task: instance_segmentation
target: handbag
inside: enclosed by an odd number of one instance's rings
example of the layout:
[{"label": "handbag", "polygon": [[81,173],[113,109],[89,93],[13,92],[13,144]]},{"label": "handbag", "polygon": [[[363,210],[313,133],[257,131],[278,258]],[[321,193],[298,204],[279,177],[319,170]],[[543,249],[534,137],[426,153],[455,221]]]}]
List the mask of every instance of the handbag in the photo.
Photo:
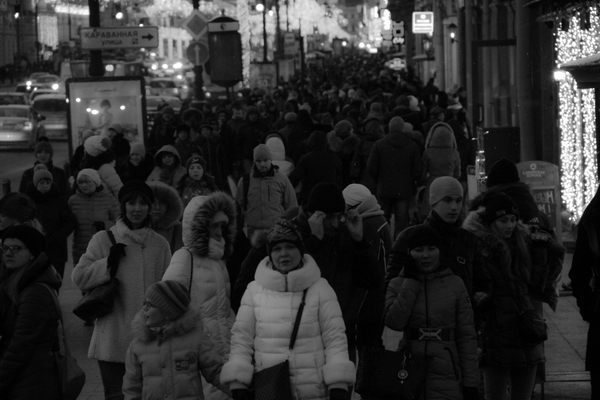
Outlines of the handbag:
[{"label": "handbag", "polygon": [[302,300],[297,313],[289,345],[288,358],[283,362],[255,373],[253,374],[254,400],[293,400],[290,379],[289,362],[288,360],[295,343],[301,318],[305,304],[307,289],[304,289]]},{"label": "handbag", "polygon": [[62,313],[55,291],[47,285],[42,283],[37,283],[47,288],[50,291],[53,298],[55,307],[59,315],[61,329],[57,331],[58,339],[58,347],[60,348],[52,353],[54,358],[59,380],[59,388],[62,400],[76,400],[81,392],[86,380],[85,373],[78,364],[75,358],[72,357],[66,338]]},{"label": "handbag", "polygon": [[410,340],[406,340],[406,344],[398,351],[389,351],[382,346],[364,347],[360,349],[355,391],[365,398],[392,398],[398,400],[410,400],[419,398],[425,386],[426,358],[412,353],[410,347]]},{"label": "handbag", "polygon": [[523,342],[527,344],[537,344],[546,341],[548,338],[547,326],[544,319],[534,310],[530,309],[526,309],[524,310],[519,310],[519,319],[520,335]]},{"label": "handbag", "polygon": [[[114,301],[120,284],[119,280],[115,276],[118,270],[118,266],[111,271],[111,280],[92,289],[84,295],[73,310],[73,312],[76,316],[85,321],[92,321],[106,315],[112,311],[114,305]],[[115,245],[116,241],[111,230],[106,230],[112,244]]]}]

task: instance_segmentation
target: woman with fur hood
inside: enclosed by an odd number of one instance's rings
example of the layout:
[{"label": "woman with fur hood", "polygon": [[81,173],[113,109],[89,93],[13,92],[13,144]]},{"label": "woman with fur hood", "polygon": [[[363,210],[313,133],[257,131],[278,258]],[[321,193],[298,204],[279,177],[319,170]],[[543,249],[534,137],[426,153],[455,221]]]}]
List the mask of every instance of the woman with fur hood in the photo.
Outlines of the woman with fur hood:
[{"label": "woman with fur hood", "polygon": [[158,181],[162,182],[170,186],[175,187],[177,184],[186,173],[186,169],[181,164],[181,159],[175,147],[171,145],[164,145],[159,150],[154,157],[156,166],[146,180],[147,182]]},{"label": "woman with fur hood", "polygon": [[[305,253],[301,234],[294,223],[280,219],[268,234],[268,256],[261,261],[255,273],[255,280],[248,285],[234,325],[229,358],[221,373],[221,382],[232,390],[233,400],[247,400],[252,379],[254,373],[288,360],[290,367],[290,380],[293,398],[297,400],[303,399],[340,400],[345,399],[348,387],[354,383],[355,375],[354,365],[349,359],[347,342],[341,309],[333,289],[321,275],[320,270],[313,258]],[[294,347],[288,350],[294,322],[302,304],[304,304]]]},{"label": "woman with fur hood", "polygon": [[109,138],[104,136],[90,136],[84,143],[85,154],[81,164],[81,169],[90,168],[98,171],[103,184],[116,199],[121,188],[123,184],[115,169],[116,159],[115,155],[110,148],[112,144]]},{"label": "woman with fur hood", "polygon": [[172,187],[160,182],[146,182],[154,193],[154,202],[150,208],[149,214],[152,222],[152,229],[164,238],[169,243],[172,254],[183,246],[182,237],[182,229],[180,221],[183,211],[183,204],[176,190]]},{"label": "woman with fur hood", "polygon": [[222,359],[212,346],[209,336],[198,322],[200,318],[199,312],[189,307],[190,299],[187,288],[178,282],[166,280],[151,285],[146,292],[143,308],[136,315],[131,325],[134,338],[126,354],[126,372],[123,385],[123,391],[126,400],[140,399],[147,400],[160,398],[179,399],[204,399],[200,374],[208,381],[219,387],[219,378],[222,365]]},{"label": "woman with fur hood", "polygon": [[[200,196],[193,198],[185,209],[183,216],[183,243],[185,247],[175,252],[162,280],[174,280],[191,289],[191,308],[198,311],[202,317],[199,322],[210,335],[215,351],[223,358],[227,358],[230,350],[231,331],[235,317],[230,305],[230,282],[225,260],[232,254],[236,228],[236,211],[234,199],[222,192],[216,192],[206,196]],[[212,399],[219,395],[213,387],[206,385],[205,394]]]},{"label": "woman with fur hood", "polygon": [[443,122],[438,122],[432,126],[427,136],[425,147],[422,158],[423,168],[423,181],[426,182],[426,189],[420,207],[420,212],[423,220],[426,218],[430,211],[429,200],[429,188],[432,182],[437,178],[443,176],[450,176],[458,180],[461,173],[461,165],[460,156],[457,150],[456,140],[453,132],[450,126]]},{"label": "woman with fur hood", "polygon": [[463,228],[473,232],[482,239],[484,260],[492,280],[491,296],[486,305],[481,306],[484,321],[482,329],[483,349],[482,362],[485,385],[486,399],[504,399],[507,388],[510,384],[512,399],[529,399],[534,386],[537,366],[545,361],[543,342],[539,340],[533,343],[522,335],[520,314],[525,310],[531,310],[539,319],[543,318],[542,301],[552,305],[552,287],[562,268],[547,261],[551,247],[559,246],[549,234],[539,231],[532,233],[519,220],[520,212],[510,197],[502,192],[487,198],[478,211],[471,212],[463,224]]}]

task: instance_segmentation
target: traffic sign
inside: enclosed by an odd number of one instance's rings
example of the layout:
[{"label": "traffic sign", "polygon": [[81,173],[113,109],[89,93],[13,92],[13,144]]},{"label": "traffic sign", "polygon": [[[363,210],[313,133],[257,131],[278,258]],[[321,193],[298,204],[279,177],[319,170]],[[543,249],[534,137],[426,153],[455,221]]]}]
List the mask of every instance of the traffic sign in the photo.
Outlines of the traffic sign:
[{"label": "traffic sign", "polygon": [[209,58],[209,50],[207,45],[205,41],[200,42],[198,41],[192,41],[187,48],[186,53],[187,57],[191,63],[197,66],[203,65]]},{"label": "traffic sign", "polygon": [[159,41],[158,26],[145,26],[143,27],[123,27],[81,28],[81,45],[82,49],[93,49],[97,50],[110,49],[137,48],[151,48],[158,47]]},{"label": "traffic sign", "polygon": [[198,41],[205,36],[208,30],[208,20],[201,12],[196,9],[194,9],[188,18],[183,21],[181,26],[192,36],[195,41]]},{"label": "traffic sign", "polygon": [[432,34],[434,29],[434,13],[430,11],[418,11],[413,13],[412,24],[413,34]]}]

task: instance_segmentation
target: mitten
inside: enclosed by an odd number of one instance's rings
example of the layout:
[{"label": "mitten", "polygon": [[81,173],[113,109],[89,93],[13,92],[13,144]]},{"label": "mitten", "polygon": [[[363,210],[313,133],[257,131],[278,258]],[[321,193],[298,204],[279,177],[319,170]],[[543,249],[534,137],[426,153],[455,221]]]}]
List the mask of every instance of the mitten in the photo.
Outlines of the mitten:
[{"label": "mitten", "polygon": [[474,387],[463,387],[463,395],[464,400],[479,400],[479,395],[478,388]]},{"label": "mitten", "polygon": [[115,274],[118,267],[119,261],[121,257],[126,255],[125,250],[126,245],[122,243],[115,243],[110,249],[109,255],[107,259],[107,265],[111,274],[111,278]]},{"label": "mitten", "polygon": [[247,400],[250,398],[248,389],[235,389],[231,391],[233,400]]},{"label": "mitten", "polygon": [[102,221],[94,221],[93,225],[97,232],[99,232],[106,229],[105,227],[105,223]]},{"label": "mitten", "polygon": [[330,390],[330,400],[345,400],[347,391],[342,389],[336,388]]}]

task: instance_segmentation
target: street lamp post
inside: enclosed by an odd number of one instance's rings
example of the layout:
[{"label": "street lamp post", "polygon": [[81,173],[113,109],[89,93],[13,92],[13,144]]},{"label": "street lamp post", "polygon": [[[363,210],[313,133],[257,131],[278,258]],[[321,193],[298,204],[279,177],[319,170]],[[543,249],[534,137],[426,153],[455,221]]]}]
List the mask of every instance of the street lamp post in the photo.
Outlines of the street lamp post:
[{"label": "street lamp post", "polygon": [[267,63],[268,59],[268,41],[266,25],[266,5],[263,5],[262,13],[263,25],[263,62]]},{"label": "street lamp post", "polygon": [[[102,50],[90,50],[89,75],[93,77],[100,77],[104,76],[105,70],[102,59]],[[90,12],[89,19],[90,27],[100,27],[100,5],[99,0],[88,0],[89,8]]]},{"label": "street lamp post", "polygon": [[15,5],[14,8],[14,15],[16,26],[16,33],[17,55],[17,59],[15,62],[15,68],[18,68],[20,64],[21,51],[20,30],[20,5]]}]

